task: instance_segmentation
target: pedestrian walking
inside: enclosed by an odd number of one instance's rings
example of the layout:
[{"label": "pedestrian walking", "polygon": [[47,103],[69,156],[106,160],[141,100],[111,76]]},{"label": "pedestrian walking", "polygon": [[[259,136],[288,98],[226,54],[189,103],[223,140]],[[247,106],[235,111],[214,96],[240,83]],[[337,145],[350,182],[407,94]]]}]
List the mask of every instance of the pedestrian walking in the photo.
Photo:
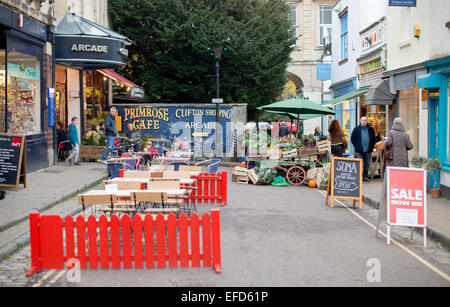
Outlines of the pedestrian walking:
[{"label": "pedestrian walking", "polygon": [[331,143],[331,153],[336,157],[342,157],[344,153],[348,146],[344,133],[338,120],[333,120],[330,124],[328,129],[329,135],[329,139]]},{"label": "pedestrian walking", "polygon": [[401,118],[395,118],[393,124],[392,128],[387,137],[384,143],[387,150],[391,152],[386,160],[386,166],[403,167],[409,167],[408,158],[408,151],[413,150],[413,145],[411,141],[410,137],[406,131],[402,122]]},{"label": "pedestrian walking", "polygon": [[112,153],[114,146],[114,141],[117,134],[115,115],[116,115],[116,108],[111,106],[109,114],[105,117],[105,133],[107,141],[107,146],[103,155],[100,160],[104,163],[108,157],[110,153]]},{"label": "pedestrian walking", "polygon": [[71,124],[69,126],[69,142],[72,146],[73,149],[68,159],[68,164],[70,165],[73,163],[78,166],[80,165],[79,160],[78,162],[79,156],[79,148],[78,131],[77,126],[78,122],[78,118],[74,116],[71,120]]},{"label": "pedestrian walking", "polygon": [[354,128],[351,137],[351,142],[355,149],[356,157],[362,159],[364,164],[363,173],[363,181],[369,181],[368,174],[371,161],[371,156],[376,142],[376,138],[374,129],[369,125],[366,117],[362,117],[360,121],[360,125]]},{"label": "pedestrian walking", "polygon": [[[400,167],[409,167],[408,158],[408,151],[413,150],[413,145],[411,141],[410,137],[406,131],[402,122],[401,118],[395,118],[393,124],[392,128],[388,134],[384,143],[386,149],[385,152],[385,158],[384,160],[385,166]],[[387,176],[384,176],[379,212],[378,211],[377,233],[378,235],[379,224],[382,219],[386,219],[387,207]]]},{"label": "pedestrian walking", "polygon": [[287,123],[283,121],[279,129],[279,137],[282,138],[288,136],[290,133],[289,129],[286,124]]}]

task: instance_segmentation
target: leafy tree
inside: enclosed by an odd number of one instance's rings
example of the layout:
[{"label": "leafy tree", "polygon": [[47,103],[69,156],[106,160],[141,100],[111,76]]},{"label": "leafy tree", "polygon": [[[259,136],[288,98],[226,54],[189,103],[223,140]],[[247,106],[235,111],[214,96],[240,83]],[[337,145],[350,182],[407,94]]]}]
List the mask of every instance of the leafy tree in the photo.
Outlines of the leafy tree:
[{"label": "leafy tree", "polygon": [[109,0],[109,6],[114,29],[133,41],[132,45],[128,46],[129,54],[126,65],[121,72],[145,88],[148,102],[176,102],[209,103],[216,94],[215,78],[206,75],[215,75],[215,60],[213,50],[218,47],[224,46],[220,63],[220,95],[226,103],[247,103],[249,119],[255,119],[258,113],[255,107],[274,102],[281,92],[286,81],[284,76],[294,39],[288,15],[289,10],[284,0]]}]

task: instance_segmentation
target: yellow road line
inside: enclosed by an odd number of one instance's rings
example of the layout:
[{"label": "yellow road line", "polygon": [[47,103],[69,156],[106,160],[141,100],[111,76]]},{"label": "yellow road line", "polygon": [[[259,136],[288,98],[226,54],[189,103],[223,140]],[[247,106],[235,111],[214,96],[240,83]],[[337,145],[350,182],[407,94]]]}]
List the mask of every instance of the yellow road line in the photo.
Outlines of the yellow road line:
[{"label": "yellow road line", "polygon": [[56,271],[55,270],[51,270],[45,274],[39,281],[32,286],[33,287],[40,287],[42,283],[43,282],[52,274]]},{"label": "yellow road line", "polygon": [[[442,277],[449,282],[450,282],[450,276],[441,271],[437,268],[406,247],[396,240],[391,238],[391,241],[403,250],[415,258],[420,262],[433,271]],[[369,226],[375,230],[377,230],[375,226],[365,219],[354,210],[351,209],[343,203],[337,199],[334,200],[352,213],[361,220]],[[380,230],[379,229],[379,233],[387,239],[387,235]],[[325,197],[327,197],[326,196],[325,192],[321,191],[317,191]]]},{"label": "yellow road line", "polygon": [[51,286],[54,283],[64,274],[66,273],[66,270],[63,270],[57,274],[46,286],[47,287]]}]

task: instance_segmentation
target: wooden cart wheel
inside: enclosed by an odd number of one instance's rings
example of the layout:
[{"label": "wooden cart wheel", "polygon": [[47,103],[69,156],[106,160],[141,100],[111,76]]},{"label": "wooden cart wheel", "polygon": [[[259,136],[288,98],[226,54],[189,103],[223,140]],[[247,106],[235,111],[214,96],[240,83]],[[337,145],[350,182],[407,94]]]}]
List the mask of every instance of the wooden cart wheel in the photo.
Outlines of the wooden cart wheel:
[{"label": "wooden cart wheel", "polygon": [[300,166],[293,166],[287,171],[286,176],[287,181],[292,185],[297,186],[301,185],[305,182],[306,178],[306,171]]}]

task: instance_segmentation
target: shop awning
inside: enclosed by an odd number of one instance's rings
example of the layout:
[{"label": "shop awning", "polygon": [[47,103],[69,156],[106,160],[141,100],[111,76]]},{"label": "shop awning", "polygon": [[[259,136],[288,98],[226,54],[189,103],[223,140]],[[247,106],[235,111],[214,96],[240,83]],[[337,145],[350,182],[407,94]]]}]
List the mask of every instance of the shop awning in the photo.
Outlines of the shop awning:
[{"label": "shop awning", "polygon": [[378,82],[373,86],[369,89],[367,96],[367,97],[364,102],[364,105],[392,105],[395,95],[390,92],[389,81],[389,79],[383,79]]},{"label": "shop awning", "polygon": [[56,62],[85,69],[90,69],[111,68],[124,65],[128,52],[125,46],[131,44],[130,40],[124,36],[92,22],[69,11],[57,25],[55,29],[55,39],[56,49],[55,56]]},{"label": "shop awning", "polygon": [[130,87],[130,97],[133,98],[144,98],[145,94],[145,93],[144,89],[111,69],[101,69],[103,70],[98,70],[99,72],[108,77],[114,80],[119,83],[123,84],[126,86]]},{"label": "shop awning", "polygon": [[346,94],[328,101],[327,101],[321,104],[323,105],[332,106],[334,106],[347,100],[352,99],[356,97],[358,97],[368,92],[368,89],[359,89]]}]

